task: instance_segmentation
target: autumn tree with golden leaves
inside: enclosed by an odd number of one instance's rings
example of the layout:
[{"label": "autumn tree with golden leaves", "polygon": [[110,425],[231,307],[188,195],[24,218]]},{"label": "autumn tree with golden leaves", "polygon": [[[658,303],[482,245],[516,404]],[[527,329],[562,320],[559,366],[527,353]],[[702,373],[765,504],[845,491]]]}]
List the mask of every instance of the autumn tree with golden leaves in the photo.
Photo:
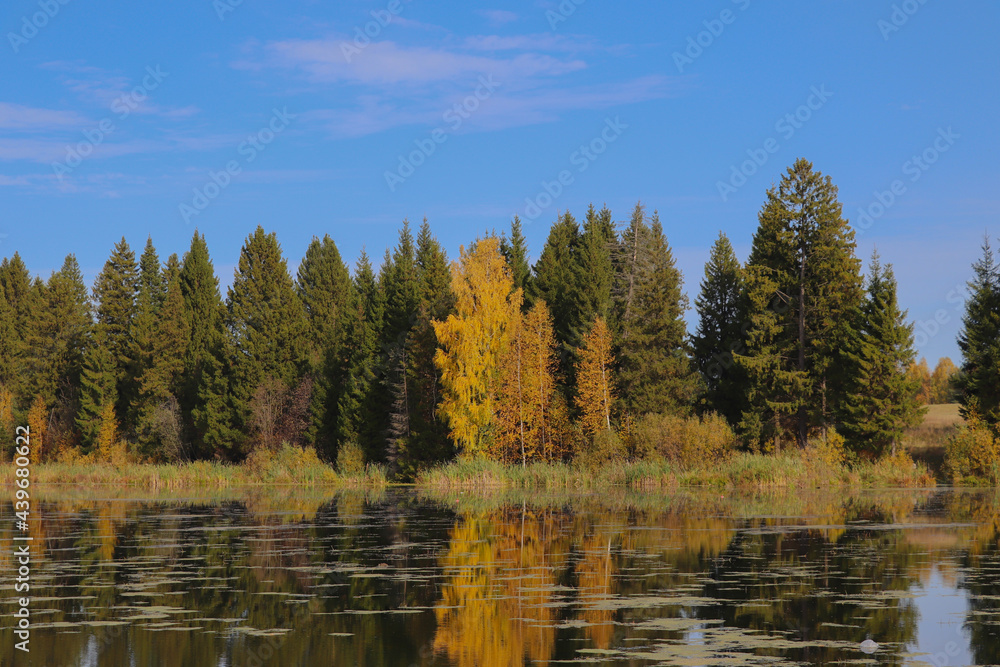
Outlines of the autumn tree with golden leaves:
[{"label": "autumn tree with golden leaves", "polygon": [[611,430],[611,414],[616,395],[615,384],[612,372],[614,361],[612,346],[612,336],[603,318],[597,317],[584,341],[584,345],[580,352],[580,360],[577,371],[578,406],[581,412],[584,431],[591,436],[606,430]]},{"label": "autumn tree with golden leaves", "polygon": [[443,321],[434,321],[433,325],[439,344],[434,360],[441,372],[442,394],[440,411],[450,427],[450,434],[465,455],[475,456],[489,453],[494,434],[496,404],[499,387],[498,374],[500,360],[509,341],[511,326],[520,312],[523,297],[520,289],[513,290],[513,279],[496,237],[477,240],[468,250],[461,248],[459,261],[452,264],[452,288],[456,298],[456,312]]}]

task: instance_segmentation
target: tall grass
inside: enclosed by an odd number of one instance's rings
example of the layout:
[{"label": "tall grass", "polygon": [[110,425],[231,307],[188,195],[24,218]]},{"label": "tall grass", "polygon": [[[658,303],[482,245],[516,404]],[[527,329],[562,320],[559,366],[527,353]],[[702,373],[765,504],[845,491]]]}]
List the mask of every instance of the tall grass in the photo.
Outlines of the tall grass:
[{"label": "tall grass", "polygon": [[[379,466],[370,466],[352,474],[340,474],[318,458],[312,450],[286,446],[277,451],[252,455],[242,465],[202,461],[177,464],[140,464],[132,463],[116,466],[88,461],[40,463],[31,467],[31,483],[39,485],[58,484],[91,486],[100,485],[150,489],[226,488],[252,486],[272,486],[289,485],[313,487],[384,487],[389,483],[385,469]],[[11,481],[15,479],[13,464],[0,464],[0,479]]]}]

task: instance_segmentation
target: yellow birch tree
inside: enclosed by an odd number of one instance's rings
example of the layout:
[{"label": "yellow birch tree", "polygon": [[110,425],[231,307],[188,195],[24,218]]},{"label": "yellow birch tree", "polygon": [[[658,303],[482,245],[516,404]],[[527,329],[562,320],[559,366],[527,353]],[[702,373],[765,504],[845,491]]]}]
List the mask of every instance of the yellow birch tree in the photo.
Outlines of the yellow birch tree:
[{"label": "yellow birch tree", "polygon": [[496,237],[477,240],[468,250],[461,248],[459,261],[452,264],[452,289],[456,297],[456,311],[445,320],[432,322],[439,345],[434,360],[441,372],[442,392],[440,411],[450,427],[450,434],[465,455],[483,455],[489,453],[493,432],[500,358],[509,342],[509,329],[520,312],[523,296],[520,289],[515,291],[511,274]]}]

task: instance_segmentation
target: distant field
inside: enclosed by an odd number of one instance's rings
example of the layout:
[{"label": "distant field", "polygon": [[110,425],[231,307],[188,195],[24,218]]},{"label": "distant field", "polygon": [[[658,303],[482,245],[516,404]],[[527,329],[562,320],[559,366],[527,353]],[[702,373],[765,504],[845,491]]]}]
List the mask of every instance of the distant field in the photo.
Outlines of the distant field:
[{"label": "distant field", "polygon": [[922,426],[927,427],[944,427],[953,426],[961,423],[962,419],[959,414],[959,404],[955,403],[953,404],[945,404],[929,405]]}]

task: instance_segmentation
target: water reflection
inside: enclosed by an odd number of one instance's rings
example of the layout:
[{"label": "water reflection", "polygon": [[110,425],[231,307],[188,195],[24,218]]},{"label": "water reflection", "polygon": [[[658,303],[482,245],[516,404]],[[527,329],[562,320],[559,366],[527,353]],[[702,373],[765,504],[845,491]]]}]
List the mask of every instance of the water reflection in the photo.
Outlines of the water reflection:
[{"label": "water reflection", "polygon": [[[33,569],[31,654],[15,652],[11,622],[15,598],[4,599],[7,620],[0,634],[0,665],[205,665],[441,665],[493,667],[573,662],[614,665],[687,664],[995,664],[1000,662],[1000,506],[996,493],[940,491],[866,493],[854,496],[721,497],[717,494],[565,496],[426,496],[407,491],[327,496],[259,492],[198,499],[49,497],[36,508],[31,523]],[[13,597],[13,506],[7,502],[0,534],[0,585]],[[858,649],[866,638],[881,645],[871,657]]]}]

